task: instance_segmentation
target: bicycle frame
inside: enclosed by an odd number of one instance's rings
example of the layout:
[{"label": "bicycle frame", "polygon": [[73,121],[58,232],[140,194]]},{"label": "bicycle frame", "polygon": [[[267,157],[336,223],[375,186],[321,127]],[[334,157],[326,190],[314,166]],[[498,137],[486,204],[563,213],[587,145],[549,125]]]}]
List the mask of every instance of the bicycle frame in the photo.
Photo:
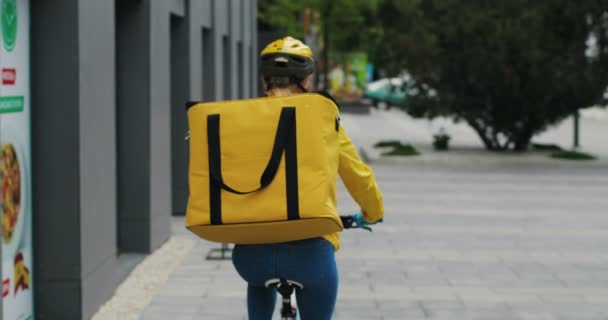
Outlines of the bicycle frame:
[{"label": "bicycle frame", "polygon": [[282,278],[278,279],[271,279],[266,281],[265,286],[269,288],[276,288],[279,293],[282,297],[281,320],[295,320],[297,316],[297,309],[292,305],[291,300],[291,296],[296,289],[301,290],[305,287],[300,283],[295,281],[287,280]]}]

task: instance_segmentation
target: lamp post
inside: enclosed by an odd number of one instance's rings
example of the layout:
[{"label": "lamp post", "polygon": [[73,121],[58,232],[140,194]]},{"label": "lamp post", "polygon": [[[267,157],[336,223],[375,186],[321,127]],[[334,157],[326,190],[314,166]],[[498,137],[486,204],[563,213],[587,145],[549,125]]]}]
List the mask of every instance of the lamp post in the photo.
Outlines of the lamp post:
[{"label": "lamp post", "polygon": [[577,109],[574,114],[574,132],[573,147],[574,149],[578,149],[580,147],[579,140],[579,127],[580,117],[580,113],[579,109]]}]

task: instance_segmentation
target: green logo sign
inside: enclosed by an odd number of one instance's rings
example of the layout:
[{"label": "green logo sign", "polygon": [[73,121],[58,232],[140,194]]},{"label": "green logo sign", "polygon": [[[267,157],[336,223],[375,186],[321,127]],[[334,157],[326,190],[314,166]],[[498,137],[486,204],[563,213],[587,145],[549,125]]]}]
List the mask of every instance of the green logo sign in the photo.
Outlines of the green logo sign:
[{"label": "green logo sign", "polygon": [[10,52],[14,49],[16,41],[17,35],[17,16],[18,18],[16,0],[2,0],[2,10],[1,21],[3,40],[4,48]]},{"label": "green logo sign", "polygon": [[2,96],[4,97],[0,97],[0,114],[5,113],[7,113],[22,112],[24,108],[24,97],[22,96]]}]

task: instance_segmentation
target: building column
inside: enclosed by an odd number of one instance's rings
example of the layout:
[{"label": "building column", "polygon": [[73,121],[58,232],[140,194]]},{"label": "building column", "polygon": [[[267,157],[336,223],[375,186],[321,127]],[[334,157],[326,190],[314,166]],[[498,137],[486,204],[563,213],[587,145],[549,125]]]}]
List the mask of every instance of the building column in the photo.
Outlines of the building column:
[{"label": "building column", "polygon": [[117,46],[117,100],[118,144],[118,209],[119,239],[118,244],[120,252],[135,252],[148,253],[159,247],[170,236],[171,192],[171,161],[170,68],[170,3],[160,0],[141,1],[133,0],[121,0],[117,2],[116,42]]},{"label": "building column", "polygon": [[66,0],[59,4],[41,0],[34,0],[31,5],[32,117],[32,147],[35,271],[36,277],[35,296],[37,319],[80,319],[89,317],[111,294],[118,281],[113,275],[116,258],[116,167],[114,43],[114,3],[105,1]]}]

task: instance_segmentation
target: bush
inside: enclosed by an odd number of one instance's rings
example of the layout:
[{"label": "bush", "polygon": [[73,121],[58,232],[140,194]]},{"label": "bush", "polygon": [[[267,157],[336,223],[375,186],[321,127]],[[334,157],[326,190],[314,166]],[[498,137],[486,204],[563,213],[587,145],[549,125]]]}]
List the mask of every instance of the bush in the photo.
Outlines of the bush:
[{"label": "bush", "polygon": [[394,140],[390,140],[388,141],[381,141],[375,144],[374,147],[377,148],[391,147],[395,148],[400,146],[402,145],[400,141]]},{"label": "bush", "polygon": [[433,136],[433,147],[437,150],[448,150],[449,146],[449,142],[451,138],[448,134],[442,133]]},{"label": "bush", "polygon": [[400,145],[396,147],[395,147],[390,151],[386,152],[381,155],[385,156],[413,156],[418,155],[421,153],[411,145]]},{"label": "bush", "polygon": [[411,156],[418,155],[421,153],[410,144],[404,145],[400,141],[394,140],[389,140],[387,141],[380,141],[373,146],[376,148],[390,148],[390,150],[382,153],[383,156]]},{"label": "bush", "polygon": [[547,144],[533,143],[532,146],[534,150],[539,151],[563,151],[563,150],[559,145],[553,144]]},{"label": "bush", "polygon": [[594,160],[597,158],[596,157],[590,154],[576,151],[572,150],[560,150],[562,151],[557,151],[552,153],[550,156],[553,158],[563,159],[570,160]]}]

